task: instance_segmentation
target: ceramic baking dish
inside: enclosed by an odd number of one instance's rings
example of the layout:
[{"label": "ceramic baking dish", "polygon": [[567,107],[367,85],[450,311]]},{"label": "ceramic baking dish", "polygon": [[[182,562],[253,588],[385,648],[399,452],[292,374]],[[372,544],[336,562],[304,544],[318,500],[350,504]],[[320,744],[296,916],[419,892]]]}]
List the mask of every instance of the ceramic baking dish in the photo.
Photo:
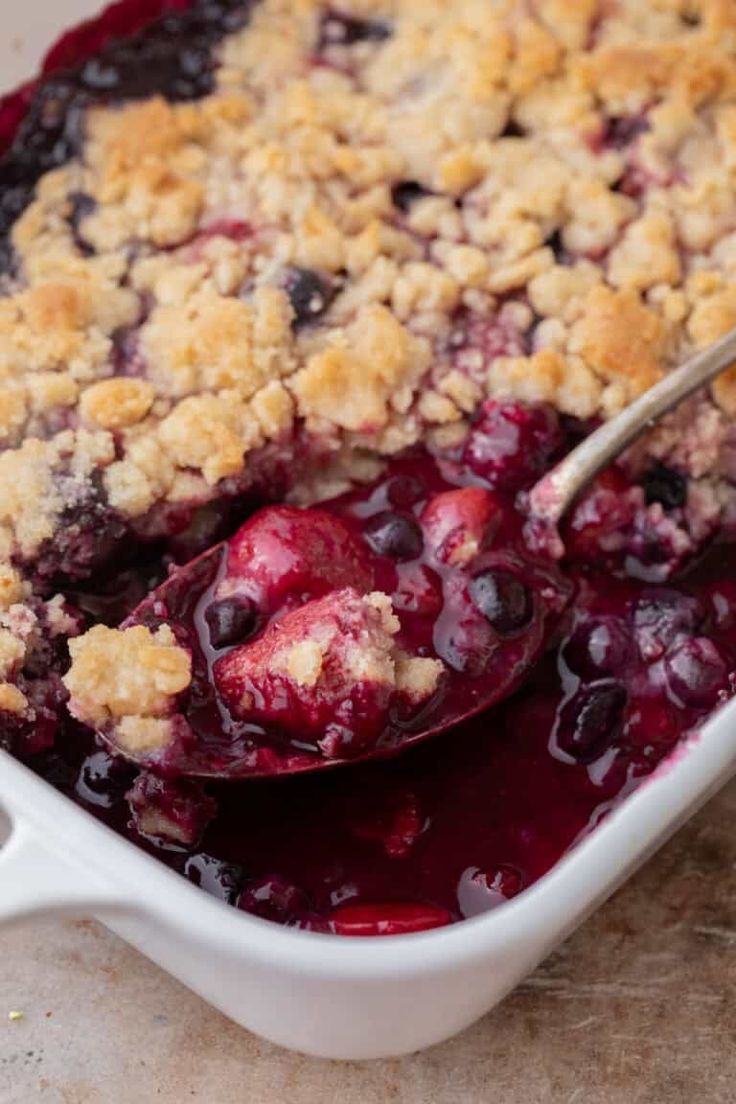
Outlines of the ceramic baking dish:
[{"label": "ceramic baking dish", "polygon": [[[0,854],[0,919],[9,922],[42,912],[90,913],[234,1020],[272,1041],[313,1055],[352,1059],[399,1055],[439,1042],[467,1026],[491,1008],[636,868],[671,832],[728,779],[736,766],[736,701],[686,744],[588,838],[530,889],[496,911],[457,925],[417,935],[377,939],[341,938],[289,930],[238,912],[210,897],[102,825],[4,753],[0,752],[0,806],[9,818],[12,834]],[[29,0],[4,12],[4,34],[0,42],[0,71],[8,88],[34,70],[42,52],[61,30],[98,9],[99,0]]]}]

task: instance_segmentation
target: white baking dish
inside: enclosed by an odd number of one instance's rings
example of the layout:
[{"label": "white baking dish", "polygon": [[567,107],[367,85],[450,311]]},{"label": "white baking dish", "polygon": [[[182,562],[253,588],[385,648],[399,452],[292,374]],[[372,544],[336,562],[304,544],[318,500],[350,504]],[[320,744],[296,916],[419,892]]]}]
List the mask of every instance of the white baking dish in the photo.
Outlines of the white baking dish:
[{"label": "white baking dish", "polygon": [[[736,767],[736,702],[727,707],[587,839],[532,888],[497,911],[455,926],[412,936],[377,939],[339,938],[287,930],[241,913],[214,900],[99,823],[0,751],[0,805],[11,819],[12,835],[0,855],[0,920],[17,920],[37,912],[59,911],[92,914],[226,1014],[265,1038],[310,1054],[338,1058],[368,1058],[403,1054],[445,1039],[477,1019],[494,1005],[727,779]],[[8,87],[33,71],[43,48],[65,27],[99,8],[98,0],[28,0],[5,13],[0,52],[0,71]]]}]

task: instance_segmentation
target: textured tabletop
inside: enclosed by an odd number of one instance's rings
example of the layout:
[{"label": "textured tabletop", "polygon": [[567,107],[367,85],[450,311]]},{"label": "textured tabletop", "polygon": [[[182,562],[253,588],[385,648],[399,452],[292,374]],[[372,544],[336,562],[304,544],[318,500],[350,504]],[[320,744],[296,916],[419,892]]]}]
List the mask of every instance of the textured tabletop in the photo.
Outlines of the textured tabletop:
[{"label": "textured tabletop", "polygon": [[[233,1025],[94,922],[38,921],[0,935],[0,1104],[182,1104],[188,1100],[220,1104],[514,1104],[733,1104],[736,1096],[736,782],[723,792],[570,940],[492,1014],[455,1040],[410,1058],[374,1063],[334,1063],[307,1059],[272,1048]],[[23,1018],[9,1019],[10,1010],[23,1011]]]}]

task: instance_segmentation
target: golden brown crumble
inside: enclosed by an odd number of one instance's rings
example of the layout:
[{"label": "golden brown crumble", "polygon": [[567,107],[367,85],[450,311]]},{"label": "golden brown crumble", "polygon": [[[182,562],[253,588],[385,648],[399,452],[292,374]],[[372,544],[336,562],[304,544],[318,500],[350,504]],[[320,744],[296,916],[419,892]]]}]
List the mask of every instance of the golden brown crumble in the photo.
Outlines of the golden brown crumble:
[{"label": "golden brown crumble", "polygon": [[[149,513],[168,504],[200,502],[255,479],[263,449],[288,455],[296,433],[317,441],[318,466],[303,465],[292,497],[302,502],[332,493],[388,455],[424,438],[435,448],[457,447],[479,402],[489,395],[546,401],[579,418],[611,417],[691,350],[725,331],[735,319],[736,14],[729,0],[538,1],[344,0],[341,12],[386,23],[386,38],[326,47],[315,65],[324,1],[261,0],[248,27],[226,39],[219,51],[216,92],[197,102],[172,105],[161,99],[88,110],[82,156],[44,176],[11,235],[20,266],[0,303],[0,549],[0,555],[33,559],[93,480],[113,510],[145,529]],[[326,310],[305,325],[289,296],[296,272],[307,269],[324,282]],[[714,385],[710,430],[722,441],[736,406],[734,378],[726,375]],[[679,460],[692,474],[703,469],[703,442]],[[91,202],[74,235],[69,214],[79,193]],[[408,181],[416,188],[412,203],[396,206],[391,189]],[[462,349],[457,337],[470,320],[478,334],[476,347]]]},{"label": "golden brown crumble", "polygon": [[[347,591],[342,598],[346,609],[354,614],[358,612],[357,603],[363,618],[362,628],[357,635],[344,641],[344,653],[337,652],[344,678],[394,688],[414,702],[424,700],[433,693],[444,668],[440,660],[408,656],[397,649],[393,638],[401,626],[393,611],[390,596],[377,591],[359,599]],[[329,656],[341,638],[337,622],[318,622],[309,637],[296,643],[285,641],[283,649],[274,656],[271,670],[284,669],[297,684],[305,688],[316,688],[321,678],[330,676]]]},{"label": "golden brown crumble", "polygon": [[14,714],[23,714],[26,710],[29,704],[25,694],[16,686],[11,683],[5,682],[0,682],[0,712],[6,712]]},{"label": "golden brown crumble", "polygon": [[68,644],[73,664],[64,679],[70,697],[70,710],[76,718],[96,729],[114,728],[117,742],[134,754],[165,745],[171,736],[169,717],[175,706],[176,696],[188,687],[191,677],[191,655],[178,645],[170,628],[164,624],[153,632],[141,625],[119,630],[97,625]]}]

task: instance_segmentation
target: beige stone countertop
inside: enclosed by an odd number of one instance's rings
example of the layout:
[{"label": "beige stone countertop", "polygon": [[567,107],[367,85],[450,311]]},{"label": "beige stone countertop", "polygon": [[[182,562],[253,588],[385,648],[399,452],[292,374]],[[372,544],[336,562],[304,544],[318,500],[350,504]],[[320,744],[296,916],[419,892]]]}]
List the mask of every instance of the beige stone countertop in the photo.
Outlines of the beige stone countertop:
[{"label": "beige stone countertop", "polygon": [[[408,1058],[370,1063],[341,1063],[313,1060],[278,1050],[234,1025],[98,925],[87,921],[42,920],[0,934],[0,1104],[184,1104],[188,1101],[223,1104],[735,1104],[736,1093],[736,781],[674,838],[649,864],[510,997],[474,1027],[448,1043]],[[9,1020],[10,1009],[23,1011],[22,1019]]]}]

